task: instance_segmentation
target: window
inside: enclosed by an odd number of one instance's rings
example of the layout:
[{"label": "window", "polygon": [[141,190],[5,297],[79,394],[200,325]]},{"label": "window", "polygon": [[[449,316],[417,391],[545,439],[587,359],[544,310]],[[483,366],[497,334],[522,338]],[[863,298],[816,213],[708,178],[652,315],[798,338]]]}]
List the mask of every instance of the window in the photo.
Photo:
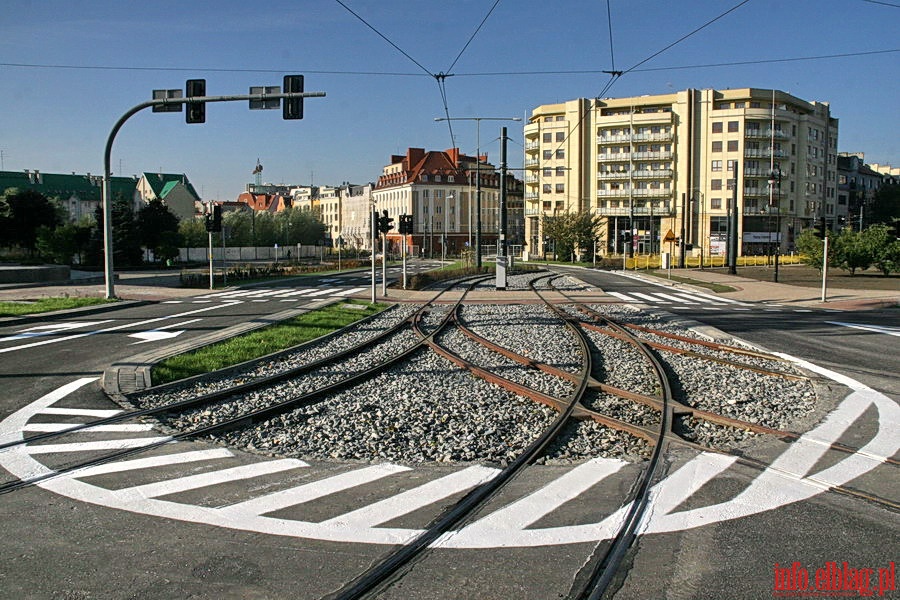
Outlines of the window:
[{"label": "window", "polygon": [[712,179],[710,183],[710,188],[713,190],[721,190],[722,188],[722,180],[720,179]]},{"label": "window", "polygon": [[722,152],[722,142],[720,141],[713,141],[711,151],[714,152]]},{"label": "window", "polygon": [[542,141],[545,143],[550,143],[552,140],[552,134],[549,132],[545,132],[542,137]]},{"label": "window", "polygon": [[565,132],[556,132],[555,138],[556,142],[563,142],[565,139]]},{"label": "window", "polygon": [[722,160],[714,160],[712,161],[711,162],[711,170],[714,171],[721,171],[722,169]]},{"label": "window", "polygon": [[734,107],[735,108],[745,108],[745,102],[735,102]]},{"label": "window", "polygon": [[550,150],[544,150],[542,155],[544,160],[548,160],[552,158],[552,151]]},{"label": "window", "polygon": [[723,123],[718,121],[712,123],[712,133],[722,133],[723,131]]},{"label": "window", "polygon": [[565,150],[563,149],[558,149],[555,154],[555,158],[560,159],[564,159],[565,157]]},{"label": "window", "polygon": [[[736,162],[735,160],[728,160],[727,163],[727,170],[729,171],[733,171],[735,170]],[[752,161],[755,162],[757,161]]]},{"label": "window", "polygon": [[542,172],[544,177],[548,177],[552,176],[552,170],[551,168],[547,168],[545,167]]},{"label": "window", "polygon": [[565,174],[565,167],[557,167],[556,170],[556,176],[564,176]]},{"label": "window", "polygon": [[548,194],[551,192],[551,184],[543,184],[543,185],[542,189],[543,193]]},{"label": "window", "polygon": [[737,121],[729,121],[728,124],[728,132],[738,132],[739,130],[739,122]]},{"label": "window", "polygon": [[761,108],[761,103],[757,101],[754,101],[750,102],[750,108]]},{"label": "window", "polygon": [[560,121],[564,121],[565,119],[563,115],[559,115],[555,117],[555,120],[559,122]]},{"label": "window", "polygon": [[710,217],[710,233],[727,233],[728,229],[728,217]]},{"label": "window", "polygon": [[720,198],[711,198],[710,201],[710,209],[721,209],[722,205],[722,199]]},{"label": "window", "polygon": [[734,152],[738,151],[738,141],[736,140],[729,140],[727,143],[727,150],[730,152]]},{"label": "window", "polygon": [[564,184],[562,183],[557,183],[555,187],[555,192],[558,193],[564,193]]},{"label": "window", "polygon": [[453,175],[449,175],[446,180],[450,183],[454,183],[455,182],[455,178]]}]

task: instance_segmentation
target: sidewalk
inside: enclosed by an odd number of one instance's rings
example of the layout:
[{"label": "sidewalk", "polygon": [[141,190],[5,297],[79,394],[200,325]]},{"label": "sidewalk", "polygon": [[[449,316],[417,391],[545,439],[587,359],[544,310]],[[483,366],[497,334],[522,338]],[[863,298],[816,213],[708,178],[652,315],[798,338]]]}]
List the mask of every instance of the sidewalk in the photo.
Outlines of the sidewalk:
[{"label": "sidewalk", "polygon": [[[673,270],[671,275],[693,280],[724,285],[735,288],[735,291],[716,293],[722,297],[745,301],[785,304],[797,304],[805,306],[851,310],[858,310],[888,306],[900,306],[900,290],[871,290],[847,289],[826,287],[826,302],[822,302],[822,289],[764,281],[706,270]],[[659,276],[637,273],[639,277],[657,283],[670,284],[674,287],[683,286],[710,294],[709,288],[666,280],[667,271],[657,270]]]}]

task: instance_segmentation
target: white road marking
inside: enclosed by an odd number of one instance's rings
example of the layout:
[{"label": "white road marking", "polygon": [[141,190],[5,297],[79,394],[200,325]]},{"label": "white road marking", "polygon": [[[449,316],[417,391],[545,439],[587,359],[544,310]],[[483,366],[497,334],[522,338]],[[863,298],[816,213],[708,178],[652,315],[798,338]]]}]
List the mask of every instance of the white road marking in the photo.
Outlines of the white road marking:
[{"label": "white road marking", "polygon": [[96,418],[106,418],[114,416],[122,412],[121,410],[86,409],[78,408],[63,408],[49,407],[42,410],[40,414],[66,415],[75,416],[88,416]]},{"label": "white road marking", "polygon": [[293,459],[282,459],[248,464],[195,475],[191,475],[117,490],[117,495],[129,497],[153,498],[239,480],[248,479],[309,466],[304,461]]},{"label": "white road marking", "polygon": [[610,295],[618,298],[626,302],[638,302],[640,301],[624,293],[611,291],[612,292],[606,292]]},{"label": "white road marking", "polygon": [[[900,407],[892,399],[848,377],[785,355],[780,355],[853,390],[821,424],[791,444],[737,496],[721,503],[678,511],[708,480],[725,473],[735,459],[712,453],[699,453],[652,490],[656,501],[650,519],[641,524],[644,534],[678,531],[761,513],[815,496],[834,486],[843,485],[878,467],[900,450]],[[84,502],[154,516],[274,535],[302,537],[326,541],[379,544],[403,544],[417,537],[422,530],[371,526],[393,515],[405,514],[403,503],[389,498],[322,523],[264,516],[269,512],[321,498],[390,475],[402,475],[409,467],[387,464],[358,469],[217,509],[157,499],[149,496],[211,485],[231,479],[224,474],[252,477],[266,468],[276,472],[287,465],[278,461],[261,461],[262,465],[276,463],[271,467],[242,466],[203,476],[191,476],[118,491],[92,485],[78,479],[84,472],[53,477],[56,473],[29,454],[39,447],[16,446],[0,450],[0,465],[21,480],[52,476],[35,483],[44,489]],[[545,487],[490,514],[455,532],[450,532],[434,544],[449,548],[531,547],[600,541],[614,535],[630,507],[625,506],[594,523],[555,527],[532,527],[536,520],[584,494],[607,492],[590,488],[618,469],[617,461],[598,459],[574,468]],[[816,472],[812,471],[833,442],[841,438],[863,415],[877,414],[877,430],[863,448]],[[31,418],[73,391],[95,379],[85,378],[68,384],[17,411],[0,422],[0,437],[19,437]],[[423,502],[439,495],[436,489],[424,488],[405,492],[407,500]],[[70,451],[98,448],[87,444],[64,446]],[[125,441],[147,443],[158,438]]]},{"label": "white road marking", "polygon": [[0,349],[0,353],[4,353],[54,343],[65,341],[102,333],[107,333],[133,327],[137,327],[151,323],[177,318],[226,307],[232,305],[226,303],[189,311],[182,313],[150,319],[143,321],[121,325],[63,337],[7,348]]},{"label": "white road marking", "polygon": [[398,473],[411,470],[411,468],[388,464],[381,464],[351,471],[249,500],[219,508],[223,512],[245,515],[261,515],[304,503],[380,479]]},{"label": "white road marking", "polygon": [[[150,424],[112,424],[110,425],[100,425],[82,429],[73,433],[104,432],[139,432],[152,430],[153,426]],[[71,428],[77,424],[71,423],[29,423],[23,429],[23,431],[36,432],[54,432],[63,431]]]},{"label": "white road marking", "polygon": [[842,322],[831,321],[827,321],[827,323],[840,326],[885,334],[895,336],[900,336],[900,328],[887,326],[871,325]]},{"label": "white road marking", "polygon": [[76,322],[66,322],[43,325],[21,330],[21,333],[7,337],[0,338],[0,341],[10,341],[50,335],[74,329],[98,325],[113,321],[109,318],[108,320]]},{"label": "white road marking", "polygon": [[363,291],[369,289],[364,287],[357,287],[353,288],[334,293],[333,296],[344,296]]},{"label": "white road marking", "polygon": [[499,469],[476,465],[450,474],[389,498],[327,520],[322,523],[351,527],[374,527],[439,501],[451,495],[479,485],[493,478],[499,473]]},{"label": "white road marking", "polygon": [[33,446],[27,444],[25,448],[30,455],[44,454],[97,451],[102,450],[117,450],[142,447],[164,442],[172,439],[170,435],[162,437],[132,438],[113,440],[107,440],[90,442],[51,444],[45,444]]},{"label": "white road marking", "polygon": [[[670,304],[669,300],[660,298],[656,296],[639,292],[632,292],[633,295],[647,300],[653,303],[664,304]],[[683,303],[683,301],[679,301],[679,303]]]},{"label": "white road marking", "polygon": [[116,473],[174,465],[234,457],[233,453],[224,447],[215,449],[176,453],[159,456],[121,461],[98,465],[81,469],[68,473],[68,476],[82,478],[100,475]]}]

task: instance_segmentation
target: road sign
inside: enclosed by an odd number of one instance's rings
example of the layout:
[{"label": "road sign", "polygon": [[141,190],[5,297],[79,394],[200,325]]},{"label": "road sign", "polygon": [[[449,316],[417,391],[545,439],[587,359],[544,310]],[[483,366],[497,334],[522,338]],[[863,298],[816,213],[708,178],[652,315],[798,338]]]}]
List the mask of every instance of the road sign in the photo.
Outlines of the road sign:
[{"label": "road sign", "polygon": [[663,240],[665,242],[672,242],[676,241],[676,235],[671,229],[667,231]]}]

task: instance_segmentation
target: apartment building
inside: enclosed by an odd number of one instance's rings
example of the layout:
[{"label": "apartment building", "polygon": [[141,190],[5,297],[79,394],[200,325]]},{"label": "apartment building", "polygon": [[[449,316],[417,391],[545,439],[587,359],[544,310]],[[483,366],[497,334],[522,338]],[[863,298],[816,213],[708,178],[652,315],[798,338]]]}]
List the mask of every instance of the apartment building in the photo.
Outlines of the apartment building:
[{"label": "apartment building", "polygon": [[[375,208],[379,213],[384,210],[398,223],[400,214],[413,215],[413,233],[406,241],[414,253],[421,253],[427,256],[456,255],[464,249],[474,247],[478,221],[476,209],[480,189],[482,246],[484,253],[490,253],[498,238],[499,217],[500,175],[485,155],[474,157],[463,154],[456,148],[440,151],[426,151],[421,148],[408,148],[406,155],[392,155],[390,164],[384,167],[373,192]],[[507,196],[508,232],[516,231],[516,223],[521,224],[522,182],[507,174]],[[388,237],[395,245],[402,239],[395,229]]]},{"label": "apartment building", "polygon": [[624,98],[580,99],[535,107],[525,129],[525,233],[531,255],[545,255],[550,243],[542,233],[541,219],[568,212],[589,211],[606,219],[600,242],[609,254],[627,249],[642,253],[675,249],[662,243],[670,231],[696,256],[724,255],[729,201],[737,196],[739,254],[763,253],[777,246],[783,252],[791,249],[798,232],[825,219],[833,227],[836,211],[838,120],[831,116],[828,103],[802,100],[779,90],[746,88],[730,90],[686,90],[670,94]]}]

